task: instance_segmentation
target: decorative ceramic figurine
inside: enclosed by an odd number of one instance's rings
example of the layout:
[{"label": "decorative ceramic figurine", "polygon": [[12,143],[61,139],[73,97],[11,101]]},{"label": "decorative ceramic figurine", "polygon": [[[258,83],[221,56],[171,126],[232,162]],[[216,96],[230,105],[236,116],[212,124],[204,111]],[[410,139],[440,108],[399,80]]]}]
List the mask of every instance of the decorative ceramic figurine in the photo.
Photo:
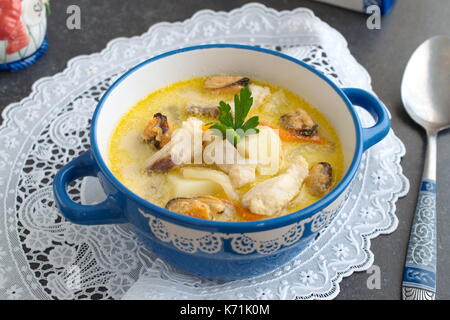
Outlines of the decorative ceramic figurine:
[{"label": "decorative ceramic figurine", "polygon": [[46,36],[48,5],[48,0],[0,0],[0,71],[16,71],[24,68],[34,63],[37,59],[43,55],[46,50],[48,45]]}]

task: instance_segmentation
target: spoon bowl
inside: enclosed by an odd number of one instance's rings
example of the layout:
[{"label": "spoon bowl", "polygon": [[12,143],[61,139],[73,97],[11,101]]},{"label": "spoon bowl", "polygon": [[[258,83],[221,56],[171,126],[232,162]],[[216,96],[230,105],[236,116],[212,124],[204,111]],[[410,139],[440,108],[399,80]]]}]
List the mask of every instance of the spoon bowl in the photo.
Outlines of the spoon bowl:
[{"label": "spoon bowl", "polygon": [[413,120],[429,131],[434,132],[438,132],[445,129],[450,128],[450,37],[444,36],[437,36],[428,40],[417,49],[412,56],[406,68],[403,78],[401,90],[403,103],[406,110]]}]

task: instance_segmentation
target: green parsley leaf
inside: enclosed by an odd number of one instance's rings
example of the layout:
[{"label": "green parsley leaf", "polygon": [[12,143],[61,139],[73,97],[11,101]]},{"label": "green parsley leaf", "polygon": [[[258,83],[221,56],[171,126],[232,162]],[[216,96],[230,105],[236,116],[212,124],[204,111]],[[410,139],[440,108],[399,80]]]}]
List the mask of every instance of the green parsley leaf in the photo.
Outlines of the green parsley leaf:
[{"label": "green parsley leaf", "polygon": [[259,117],[255,116],[245,121],[253,103],[253,98],[250,89],[246,86],[240,90],[239,96],[237,93],[234,97],[235,108],[234,113],[234,118],[231,112],[231,106],[227,103],[221,100],[218,108],[220,113],[218,118],[220,122],[212,123],[211,128],[219,131],[214,134],[218,135],[220,134],[228,139],[235,147],[242,137],[251,134],[259,133],[259,129],[255,128],[259,125]]},{"label": "green parsley leaf", "polygon": [[225,125],[225,126],[233,128],[234,127],[234,123],[233,116],[231,112],[231,106],[228,104],[222,101],[220,101],[218,109],[219,109],[220,113],[218,118],[221,124]]},{"label": "green parsley leaf", "polygon": [[240,92],[240,95],[235,95],[234,99],[235,105],[235,119],[234,129],[236,129],[241,128],[250,110],[253,103],[253,100],[250,89],[247,87],[243,87]]},{"label": "green parsley leaf", "polygon": [[258,131],[260,130],[256,128],[259,124],[259,117],[257,116],[255,116],[249,119],[243,124],[241,128],[242,128],[244,132],[248,131],[252,129],[253,129],[257,131],[256,133],[260,132]]}]

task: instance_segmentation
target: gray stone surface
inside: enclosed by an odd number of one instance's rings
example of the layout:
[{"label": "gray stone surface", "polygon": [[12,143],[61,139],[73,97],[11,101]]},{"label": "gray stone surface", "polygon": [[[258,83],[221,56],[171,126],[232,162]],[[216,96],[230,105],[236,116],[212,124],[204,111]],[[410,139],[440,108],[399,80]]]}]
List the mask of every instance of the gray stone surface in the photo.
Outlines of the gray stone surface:
[{"label": "gray stone surface", "polygon": [[[381,236],[372,242],[372,249],[375,255],[374,263],[380,267],[382,280],[380,290],[368,290],[367,285],[368,274],[364,272],[355,274],[342,281],[340,299],[399,299],[403,265],[417,194],[423,163],[424,137],[420,128],[411,121],[403,110],[399,88],[403,71],[409,57],[417,46],[431,36],[439,34],[450,34],[450,2],[446,0],[400,0],[393,12],[383,19],[381,30],[373,31],[366,29],[366,17],[361,14],[305,0],[269,0],[260,2],[279,10],[292,9],[302,6],[310,8],[322,19],[342,33],[348,41],[351,52],[372,76],[374,89],[392,112],[392,127],[406,145],[407,153],[402,163],[404,172],[411,182],[411,193],[397,203],[397,213],[399,220],[398,230],[391,235]],[[0,73],[0,109],[29,95],[33,83],[42,77],[52,75],[63,70],[71,57],[98,52],[112,39],[118,37],[129,37],[143,33],[153,24],[162,21],[177,21],[186,19],[200,9],[207,9],[228,11],[249,2],[240,0],[214,1],[136,0],[131,1],[115,0],[90,1],[86,0],[52,0],[52,14],[49,20],[48,34],[50,43],[48,52],[37,64],[16,74]],[[439,137],[438,186],[438,298],[450,300],[450,235],[447,230],[450,226],[449,206],[450,172],[447,166],[450,162],[450,136],[448,130]],[[71,31],[66,29],[66,7],[71,4],[78,4],[82,11],[82,30]]]}]

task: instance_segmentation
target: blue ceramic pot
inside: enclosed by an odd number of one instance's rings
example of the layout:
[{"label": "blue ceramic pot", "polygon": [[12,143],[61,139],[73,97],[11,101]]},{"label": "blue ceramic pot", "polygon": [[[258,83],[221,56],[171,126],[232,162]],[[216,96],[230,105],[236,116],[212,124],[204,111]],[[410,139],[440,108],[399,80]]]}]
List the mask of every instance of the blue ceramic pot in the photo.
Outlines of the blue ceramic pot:
[{"label": "blue ceramic pot", "polygon": [[[185,272],[209,278],[222,279],[242,279],[268,272],[286,263],[304,249],[310,242],[334,217],[344,203],[360,163],[363,152],[384,138],[389,131],[390,125],[388,114],[382,102],[368,92],[358,89],[339,89],[330,79],[301,61],[274,51],[248,46],[222,44],[190,47],[166,53],[150,59],[134,67],[117,80],[103,96],[93,115],[91,131],[91,149],[63,167],[55,177],[54,186],[55,199],[63,215],[74,223],[86,225],[129,223],[145,245],[162,259]],[[202,220],[172,212],[148,202],[126,188],[112,173],[108,167],[108,143],[112,132],[124,113],[138,101],[155,90],[181,80],[211,74],[238,74],[280,85],[300,95],[320,110],[333,125],[341,138],[344,155],[345,175],[337,186],[321,200],[302,210],[277,218],[251,222],[221,222]],[[103,202],[95,205],[82,205],[72,202],[66,192],[68,184],[72,181],[86,176],[98,177],[108,198]],[[372,128],[363,128],[353,106],[361,106],[374,116],[376,123]]]}]

